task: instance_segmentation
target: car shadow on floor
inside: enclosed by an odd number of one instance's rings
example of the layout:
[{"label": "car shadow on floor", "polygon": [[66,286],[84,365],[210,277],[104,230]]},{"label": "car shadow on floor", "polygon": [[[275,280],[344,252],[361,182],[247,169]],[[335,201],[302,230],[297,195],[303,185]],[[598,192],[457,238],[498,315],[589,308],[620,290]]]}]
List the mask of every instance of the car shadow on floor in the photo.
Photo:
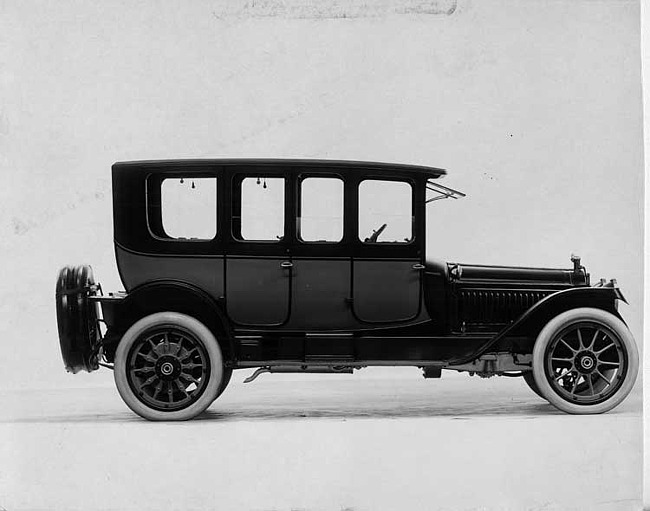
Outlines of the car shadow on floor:
[{"label": "car shadow on floor", "polygon": [[[245,387],[236,383],[204,412],[189,423],[225,423],[247,421],[280,421],[329,420],[339,421],[371,419],[380,420],[415,419],[479,420],[489,418],[496,419],[531,419],[555,416],[571,417],[515,382],[481,382],[480,386],[464,380],[449,380],[444,387],[435,387],[404,380],[384,381],[379,380],[367,382],[340,381],[270,382],[265,386]],[[148,423],[127,408],[113,388],[104,388],[12,391],[0,392],[0,424],[93,423]],[[641,392],[631,394],[620,406],[609,412],[607,416],[640,416],[642,408]]]},{"label": "car shadow on floor", "polygon": [[[399,419],[436,418],[458,420],[469,420],[485,418],[503,418],[534,419],[540,417],[562,415],[570,416],[541,401],[532,401],[514,402],[510,401],[499,404],[456,403],[452,405],[395,403],[388,406],[381,403],[367,403],[363,406],[333,406],[327,403],[312,402],[306,407],[301,403],[285,404],[271,403],[267,405],[249,404],[222,406],[214,406],[191,421],[202,422],[272,421],[331,420],[345,421],[350,420],[377,419],[395,420]],[[0,418],[0,423],[44,424],[49,423],[111,423],[146,422],[129,410],[91,413],[85,412]]]},{"label": "car shadow on floor", "polygon": [[276,406],[271,409],[264,407],[248,407],[224,409],[209,409],[194,420],[234,421],[239,420],[286,420],[319,419],[351,420],[360,419],[402,419],[425,418],[443,418],[461,420],[468,420],[484,417],[504,417],[531,418],[550,415],[563,415],[548,403],[540,402],[538,403],[522,403],[515,407],[494,405],[481,407],[467,406],[461,404],[444,406],[428,404],[424,406],[410,406],[406,403],[393,406],[368,406],[352,408],[344,407],[320,406],[316,403],[307,409],[290,406]]}]

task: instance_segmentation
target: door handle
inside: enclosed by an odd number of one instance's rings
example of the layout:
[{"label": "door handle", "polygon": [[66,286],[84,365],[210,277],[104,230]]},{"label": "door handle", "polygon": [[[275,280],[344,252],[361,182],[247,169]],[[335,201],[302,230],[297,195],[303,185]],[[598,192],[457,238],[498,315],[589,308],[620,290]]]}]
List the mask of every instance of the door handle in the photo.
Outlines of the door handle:
[{"label": "door handle", "polygon": [[412,265],[412,269],[417,270],[421,270],[425,269],[425,265],[419,263]]},{"label": "door handle", "polygon": [[286,269],[294,267],[292,263],[288,261],[285,261],[280,264],[281,269],[282,268],[284,268]]}]

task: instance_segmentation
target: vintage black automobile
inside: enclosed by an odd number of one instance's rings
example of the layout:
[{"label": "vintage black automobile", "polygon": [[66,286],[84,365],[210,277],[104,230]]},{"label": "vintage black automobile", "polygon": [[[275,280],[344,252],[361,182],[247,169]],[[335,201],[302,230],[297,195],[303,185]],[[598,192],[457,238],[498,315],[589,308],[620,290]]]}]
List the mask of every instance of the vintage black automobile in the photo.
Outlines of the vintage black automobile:
[{"label": "vintage black automobile", "polygon": [[307,160],[218,159],[214,160],[117,162],[112,167],[114,242],[117,265],[125,291],[103,294],[88,265],[64,267],[59,273],[56,290],[59,337],[65,368],[70,372],[93,371],[104,365],[114,370],[117,389],[130,409],[149,420],[186,420],[202,412],[225,390],[234,369],[257,368],[250,381],[261,372],[346,373],[368,366],[420,366],[426,378],[439,378],[443,368],[485,376],[522,376],[533,391],[559,409],[575,414],[602,413],[618,405],[632,389],[638,370],[638,355],[634,340],[617,309],[618,300],[625,300],[614,280],[590,285],[589,275],[576,256],[570,269],[553,269],[474,265],[436,261],[425,254],[427,202],[465,195],[437,183],[446,171],[424,166],[362,162]]}]

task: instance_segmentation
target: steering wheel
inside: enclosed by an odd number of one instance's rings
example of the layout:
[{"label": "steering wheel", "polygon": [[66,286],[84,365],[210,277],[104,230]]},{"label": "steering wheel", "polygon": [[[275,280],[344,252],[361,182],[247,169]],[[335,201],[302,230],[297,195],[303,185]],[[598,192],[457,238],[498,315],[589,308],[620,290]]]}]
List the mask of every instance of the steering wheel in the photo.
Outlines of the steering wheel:
[{"label": "steering wheel", "polygon": [[377,230],[373,230],[373,231],[372,235],[368,238],[366,238],[365,242],[370,243],[376,243],[378,238],[383,231],[384,231],[387,226],[386,222],[384,224],[380,226]]}]

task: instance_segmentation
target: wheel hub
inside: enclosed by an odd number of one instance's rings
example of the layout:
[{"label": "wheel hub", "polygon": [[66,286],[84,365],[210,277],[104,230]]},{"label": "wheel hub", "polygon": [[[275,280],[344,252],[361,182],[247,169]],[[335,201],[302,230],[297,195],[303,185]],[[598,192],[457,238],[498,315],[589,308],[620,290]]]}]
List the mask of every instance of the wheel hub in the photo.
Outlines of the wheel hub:
[{"label": "wheel hub", "polygon": [[593,353],[589,352],[580,352],[576,357],[576,366],[582,373],[589,374],[595,370],[597,365],[597,360]]},{"label": "wheel hub", "polygon": [[180,375],[181,369],[181,365],[178,359],[175,357],[167,355],[168,356],[162,356],[156,363],[155,370],[157,375],[161,378],[165,380],[175,380]]}]

